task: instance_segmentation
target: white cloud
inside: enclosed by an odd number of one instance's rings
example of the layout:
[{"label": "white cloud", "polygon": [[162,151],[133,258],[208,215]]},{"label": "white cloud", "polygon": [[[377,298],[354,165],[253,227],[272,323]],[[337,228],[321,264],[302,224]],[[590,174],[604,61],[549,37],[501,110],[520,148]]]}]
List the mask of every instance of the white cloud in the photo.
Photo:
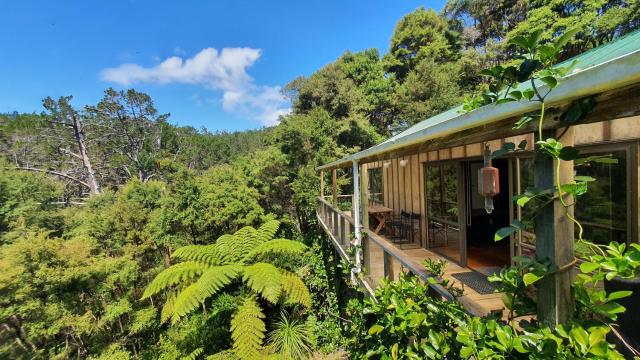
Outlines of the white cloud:
[{"label": "white cloud", "polygon": [[191,58],[184,59],[178,56],[171,56],[154,67],[144,67],[137,64],[123,64],[117,67],[104,69],[100,72],[101,79],[127,86],[136,83],[151,83],[164,84],[179,83],[203,86],[211,90],[223,91],[222,104],[224,110],[256,119],[264,125],[273,125],[277,123],[278,117],[290,111],[289,102],[280,92],[280,87],[256,85],[251,76],[247,73],[247,69],[255,64],[261,54],[260,49],[244,48],[223,48],[220,52],[214,48],[206,48]]}]

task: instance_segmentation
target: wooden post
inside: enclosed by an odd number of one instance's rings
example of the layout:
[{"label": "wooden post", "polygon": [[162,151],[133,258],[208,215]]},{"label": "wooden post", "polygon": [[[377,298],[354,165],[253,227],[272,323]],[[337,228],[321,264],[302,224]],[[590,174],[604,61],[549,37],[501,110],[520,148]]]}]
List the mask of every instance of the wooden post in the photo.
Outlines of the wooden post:
[{"label": "wooden post", "polygon": [[324,180],[325,175],[323,170],[320,170],[320,197],[324,198]]},{"label": "wooden post", "polygon": [[368,172],[367,164],[362,164],[361,169],[360,180],[361,200],[362,226],[365,230],[369,230],[369,218],[368,214],[369,202]]},{"label": "wooden post", "polygon": [[337,169],[332,169],[332,203],[335,208],[337,208],[338,204],[337,199]]},{"label": "wooden post", "polygon": [[[574,223],[566,217],[565,210],[560,201],[556,199],[539,212],[535,220],[536,248],[536,256],[538,260],[550,259],[553,269],[561,268],[565,270],[550,274],[538,282],[538,319],[552,327],[567,322],[571,318],[574,306],[571,291],[572,278],[571,273],[571,267],[565,267],[574,261]],[[537,188],[543,189],[555,186],[555,175],[557,171],[557,160],[538,152],[535,159],[534,174],[534,183]],[[559,172],[561,184],[567,183],[573,180],[573,161],[560,161]],[[564,146],[573,146],[574,129],[570,127],[561,140]],[[544,139],[556,136],[556,132],[552,130],[543,133]],[[569,204],[574,201],[567,195],[564,201]]]},{"label": "wooden post", "polygon": [[359,175],[358,161],[353,161],[352,165],[353,183],[353,193],[352,197],[353,201],[354,222],[355,244],[358,248],[356,248],[355,257],[355,267],[351,271],[351,278],[352,282],[355,282],[356,276],[361,270],[361,250],[359,247],[362,245],[362,239],[360,217],[360,199],[359,195],[360,191],[359,186],[360,182]]}]

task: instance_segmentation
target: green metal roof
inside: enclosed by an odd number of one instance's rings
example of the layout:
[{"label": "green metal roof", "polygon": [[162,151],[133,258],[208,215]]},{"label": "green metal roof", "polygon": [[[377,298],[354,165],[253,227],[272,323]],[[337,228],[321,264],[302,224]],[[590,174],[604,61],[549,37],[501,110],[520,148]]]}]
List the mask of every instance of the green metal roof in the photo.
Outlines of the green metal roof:
[{"label": "green metal roof", "polygon": [[[565,77],[548,97],[550,103],[571,100],[626,86],[640,81],[640,29],[601,46],[594,48],[565,61],[556,66],[562,66],[576,61],[573,71]],[[318,167],[318,169],[330,168],[347,164],[366,157],[380,154],[441,136],[452,134],[456,132],[478,126],[487,124],[534,110],[536,105],[529,101],[522,101],[500,104],[491,104],[464,114],[460,113],[461,105],[422,121],[386,140],[370,148],[325,165]],[[541,90],[546,86],[540,86]],[[523,84],[523,88],[528,86]]]}]

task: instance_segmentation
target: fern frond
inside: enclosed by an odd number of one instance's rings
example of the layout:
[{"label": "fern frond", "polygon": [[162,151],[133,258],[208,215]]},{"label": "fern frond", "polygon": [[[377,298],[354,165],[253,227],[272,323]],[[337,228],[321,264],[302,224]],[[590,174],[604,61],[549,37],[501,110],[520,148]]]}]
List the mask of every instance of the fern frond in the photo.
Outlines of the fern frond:
[{"label": "fern frond", "polygon": [[295,274],[291,273],[286,273],[282,275],[282,286],[285,297],[285,303],[290,304],[299,304],[305,307],[309,308],[311,305],[311,296],[306,286],[302,280]]},{"label": "fern frond", "polygon": [[216,293],[219,290],[230,283],[242,273],[243,265],[224,265],[214,267],[207,269],[197,281],[186,288],[179,293],[175,301],[172,314],[174,322],[196,309],[209,297]]},{"label": "fern frond", "polygon": [[280,222],[276,220],[270,220],[261,225],[257,230],[256,236],[260,243],[264,243],[274,238],[275,235],[280,226]]},{"label": "fern frond", "polygon": [[249,287],[261,295],[265,299],[274,304],[277,303],[282,292],[282,276],[280,270],[273,265],[266,263],[256,263],[246,267],[243,279]]},{"label": "fern frond", "polygon": [[243,261],[247,262],[256,257],[261,255],[272,254],[290,254],[295,255],[303,253],[307,247],[302,242],[285,239],[275,239],[263,243],[259,245],[248,253],[245,257]]},{"label": "fern frond", "polygon": [[172,323],[176,323],[180,318],[188,314],[192,311],[200,306],[200,291],[199,287],[197,283],[193,283],[180,292],[177,297],[173,306],[172,319]]},{"label": "fern frond", "polygon": [[221,254],[223,264],[239,263],[247,252],[246,248],[251,248],[252,241],[254,237],[253,235],[256,230],[250,227],[246,227],[239,230],[232,235],[223,235],[217,240],[216,245],[218,253]]},{"label": "fern frond", "polygon": [[147,287],[142,295],[142,299],[147,298],[159,292],[176,284],[190,280],[200,275],[205,270],[209,267],[204,264],[191,261],[185,261],[187,262],[178,263],[164,270],[154,278],[154,279]]},{"label": "fern frond", "polygon": [[195,360],[204,352],[203,348],[197,348],[188,355],[187,356],[182,358],[182,360]]},{"label": "fern frond", "polygon": [[205,263],[211,266],[219,265],[221,263],[220,254],[215,244],[210,245],[190,245],[181,247],[177,249],[173,252],[172,257],[177,259],[186,260],[197,262]]},{"label": "fern frond", "polygon": [[255,297],[249,295],[238,308],[231,321],[231,335],[233,342],[233,349],[236,355],[241,359],[254,359],[258,357],[262,348],[262,342],[265,336],[266,327],[263,320],[265,317]]},{"label": "fern frond", "polygon": [[203,274],[197,282],[199,289],[199,293],[200,301],[203,301],[207,298],[215,294],[219,290],[230,283],[242,273],[244,266],[240,265],[225,265],[211,268],[205,272]]},{"label": "fern frond", "polygon": [[174,292],[168,297],[161,311],[161,322],[163,323],[170,319],[173,313],[173,312],[175,301],[177,297],[177,293]]}]

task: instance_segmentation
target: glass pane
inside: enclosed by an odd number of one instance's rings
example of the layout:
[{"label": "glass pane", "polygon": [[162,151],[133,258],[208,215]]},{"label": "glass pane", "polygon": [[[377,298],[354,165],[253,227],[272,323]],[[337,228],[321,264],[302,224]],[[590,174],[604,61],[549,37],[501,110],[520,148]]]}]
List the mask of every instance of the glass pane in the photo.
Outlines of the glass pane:
[{"label": "glass pane", "polygon": [[443,199],[443,210],[442,217],[449,221],[457,223],[458,221],[458,173],[457,164],[447,164],[442,166],[442,183],[444,188]]},{"label": "glass pane", "polygon": [[441,176],[440,166],[436,166],[428,165],[426,168],[426,189],[427,211],[429,216],[440,216],[442,212],[441,201]]},{"label": "glass pane", "polygon": [[618,160],[617,164],[592,163],[575,167],[576,175],[594,177],[596,181],[589,183],[588,192],[577,199],[575,212],[577,217],[581,222],[584,228],[584,238],[601,244],[605,244],[614,241],[621,243],[627,242],[627,193],[628,189],[627,178],[627,156],[626,151],[589,153],[588,156],[610,154]]},{"label": "glass pane", "polygon": [[369,199],[371,203],[376,204],[383,204],[383,196],[382,173],[382,168],[374,168],[368,170],[369,180]]}]

